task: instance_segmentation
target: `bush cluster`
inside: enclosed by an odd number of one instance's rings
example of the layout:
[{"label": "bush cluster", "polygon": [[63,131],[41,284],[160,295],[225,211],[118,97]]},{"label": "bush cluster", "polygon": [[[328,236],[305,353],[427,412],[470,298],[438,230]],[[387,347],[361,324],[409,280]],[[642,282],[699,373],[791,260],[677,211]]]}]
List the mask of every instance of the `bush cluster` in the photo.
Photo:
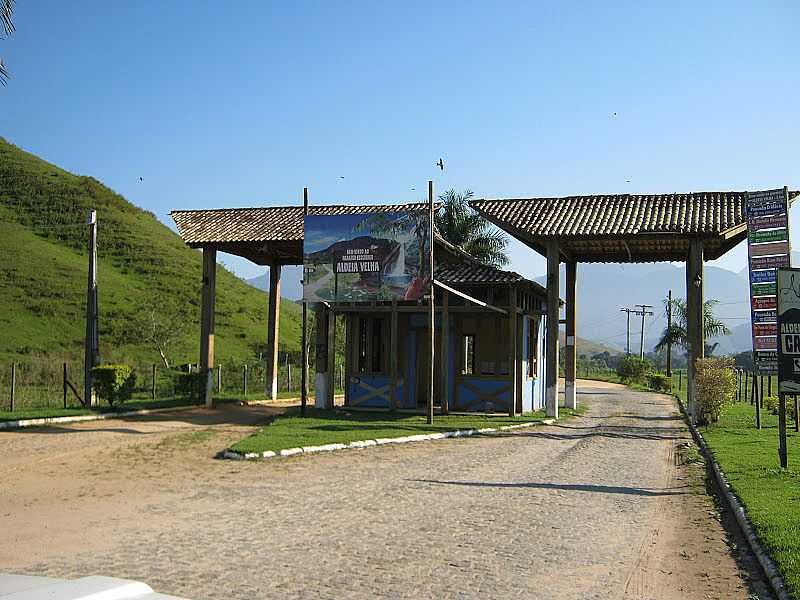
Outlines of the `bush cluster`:
[{"label": "bush cluster", "polygon": [[734,359],[723,357],[710,357],[695,360],[695,408],[698,424],[705,425],[716,423],[725,407],[733,402],[737,384],[734,370]]},{"label": "bush cluster", "polygon": [[123,364],[106,364],[92,368],[93,387],[100,398],[105,399],[111,407],[117,403],[121,403],[130,398],[136,383],[136,377],[133,370],[130,366]]},{"label": "bush cluster", "polygon": [[625,381],[642,383],[647,375],[652,371],[652,364],[649,360],[640,358],[632,355],[628,355],[621,359],[616,370],[621,379]]},{"label": "bush cluster", "polygon": [[[778,396],[766,396],[764,399],[764,407],[771,415],[778,415],[779,411],[779,400]],[[792,398],[786,398],[786,412],[787,420],[794,420],[795,417],[794,412],[794,403]]]},{"label": "bush cluster", "polygon": [[187,373],[182,373],[177,374],[175,385],[175,394],[198,402],[205,383],[205,375],[197,372]]},{"label": "bush cluster", "polygon": [[648,386],[651,390],[667,393],[671,393],[672,389],[672,381],[665,374],[657,373],[649,373],[647,376]]}]

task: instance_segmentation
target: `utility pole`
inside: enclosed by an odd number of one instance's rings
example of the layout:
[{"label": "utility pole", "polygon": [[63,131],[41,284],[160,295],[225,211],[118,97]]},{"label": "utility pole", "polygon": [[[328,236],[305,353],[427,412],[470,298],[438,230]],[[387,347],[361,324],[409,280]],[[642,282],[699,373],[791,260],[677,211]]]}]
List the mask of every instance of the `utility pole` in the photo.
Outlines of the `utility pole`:
[{"label": "utility pole", "polygon": [[645,317],[648,315],[652,316],[654,312],[646,310],[653,307],[651,305],[637,304],[636,307],[642,309],[634,312],[642,317],[642,322],[640,340],[640,360],[643,360],[643,348],[645,325]]},{"label": "utility pole", "polygon": [[630,356],[630,314],[636,310],[629,308],[621,308],[620,311],[627,313],[627,337],[626,354]]},{"label": "utility pole", "polygon": [[667,316],[667,323],[668,341],[666,351],[666,375],[668,378],[672,378],[671,361],[671,341],[672,311],[672,292],[670,289],[668,293]]},{"label": "utility pole", "polygon": [[89,259],[86,314],[85,352],[84,363],[84,401],[86,406],[92,406],[96,404],[96,400],[93,389],[92,380],[92,368],[99,364],[98,304],[97,289],[97,250],[96,246],[97,236],[97,211],[91,210],[86,221],[89,226],[89,241],[88,245]]}]

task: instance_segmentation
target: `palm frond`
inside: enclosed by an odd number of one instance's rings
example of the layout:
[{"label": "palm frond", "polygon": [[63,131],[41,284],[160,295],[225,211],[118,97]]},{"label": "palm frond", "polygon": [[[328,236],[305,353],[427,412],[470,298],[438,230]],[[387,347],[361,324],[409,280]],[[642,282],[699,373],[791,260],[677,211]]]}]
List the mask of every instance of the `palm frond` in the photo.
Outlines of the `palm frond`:
[{"label": "palm frond", "polygon": [[13,13],[15,0],[0,0],[0,25],[2,28],[5,35],[8,36],[14,33],[15,27],[13,21]]}]

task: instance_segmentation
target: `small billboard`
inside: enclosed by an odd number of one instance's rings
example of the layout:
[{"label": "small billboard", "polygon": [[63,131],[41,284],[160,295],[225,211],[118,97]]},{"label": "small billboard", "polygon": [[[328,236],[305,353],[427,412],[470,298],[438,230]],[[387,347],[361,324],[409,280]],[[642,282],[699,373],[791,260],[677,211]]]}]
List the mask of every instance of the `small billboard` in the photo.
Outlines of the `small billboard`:
[{"label": "small billboard", "polygon": [[366,206],[362,213],[306,215],[304,222],[304,300],[311,302],[363,302],[397,300],[419,300],[430,291],[430,279],[428,255],[430,251],[430,229],[428,210],[413,210],[389,212],[371,211]]},{"label": "small billboard", "polygon": [[777,273],[778,296],[777,301],[777,319],[779,343],[777,351],[778,361],[778,392],[794,394],[800,393],[800,269],[778,268]]}]

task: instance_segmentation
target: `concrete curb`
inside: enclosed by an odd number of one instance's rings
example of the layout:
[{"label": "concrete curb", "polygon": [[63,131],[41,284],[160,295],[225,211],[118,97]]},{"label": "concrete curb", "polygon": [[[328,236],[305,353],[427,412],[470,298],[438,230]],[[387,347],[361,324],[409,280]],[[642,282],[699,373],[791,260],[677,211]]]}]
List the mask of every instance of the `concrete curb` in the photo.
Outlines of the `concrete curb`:
[{"label": "concrete curb", "polygon": [[771,558],[763,548],[751,524],[744,507],[732,491],[730,485],[702,435],[695,425],[691,423],[684,406],[680,399],[676,397],[678,404],[683,415],[696,442],[700,447],[706,460],[710,464],[718,486],[729,507],[735,516],[737,524],[766,575],[770,585],[778,600],[792,600],[786,589],[785,582],[780,572]]},{"label": "concrete curb", "polygon": [[122,412],[114,412],[58,417],[49,417],[0,422],[0,430],[10,430],[31,427],[65,423],[71,423],[87,421],[94,421],[158,413],[172,411],[176,411],[187,410],[195,408],[202,408],[202,405],[191,405],[167,408],[145,409]]},{"label": "concrete curb", "polygon": [[447,439],[472,436],[544,425],[551,425],[556,422],[556,419],[549,418],[538,421],[534,421],[495,428],[490,428],[455,430],[444,432],[387,438],[381,438],[353,441],[346,444],[342,443],[334,443],[317,446],[300,447],[283,449],[278,451],[265,451],[261,453],[241,453],[227,448],[217,456],[222,459],[239,460],[246,460],[263,459],[324,452],[353,449],[361,449],[392,444],[399,444]]}]

